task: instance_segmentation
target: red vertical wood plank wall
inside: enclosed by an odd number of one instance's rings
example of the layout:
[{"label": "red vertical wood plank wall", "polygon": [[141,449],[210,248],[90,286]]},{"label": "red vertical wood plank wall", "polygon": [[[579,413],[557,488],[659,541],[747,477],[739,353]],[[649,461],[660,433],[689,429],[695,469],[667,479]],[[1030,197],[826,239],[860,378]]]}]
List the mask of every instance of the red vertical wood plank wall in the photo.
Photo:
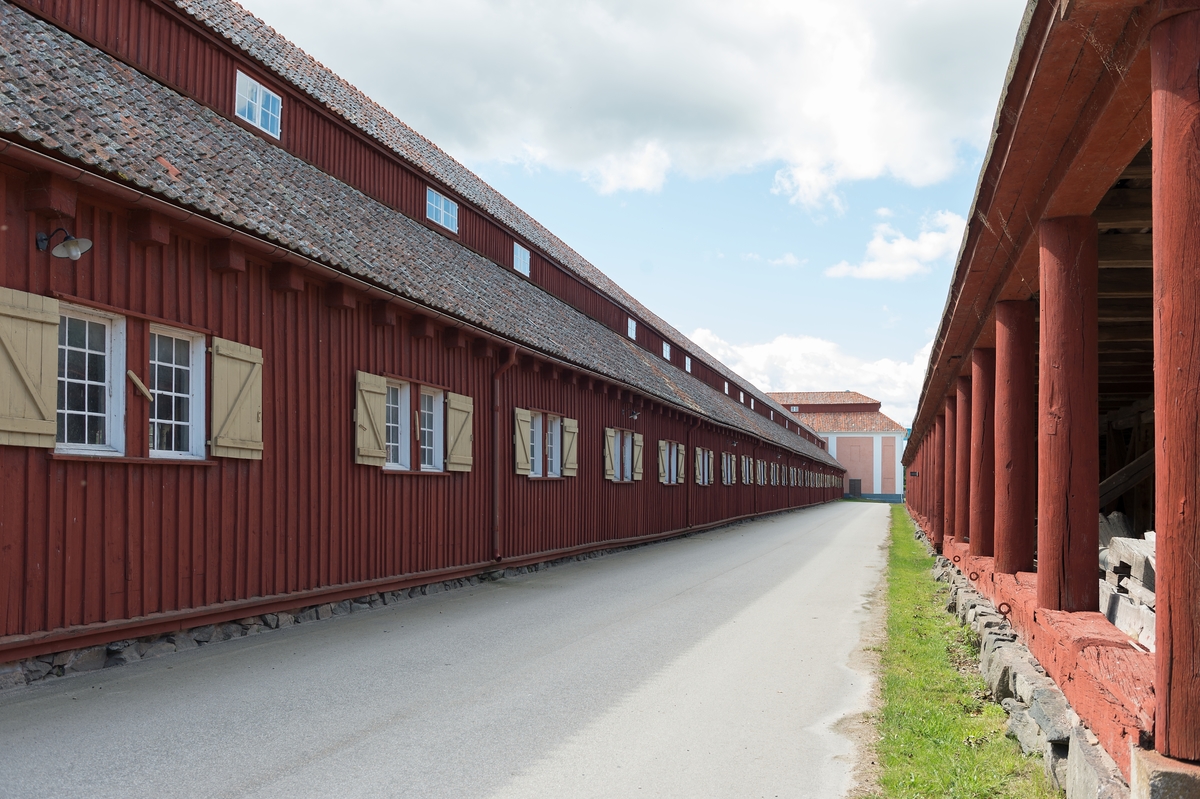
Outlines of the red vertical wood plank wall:
[{"label": "red vertical wood plank wall", "polygon": [[[0,198],[5,226],[0,232],[0,285],[23,291],[69,297],[126,311],[128,368],[146,378],[149,323],[144,317],[163,318],[264,350],[264,453],[261,462],[211,458],[204,464],[132,462],[148,454],[146,402],[134,392],[126,393],[126,460],[52,458],[45,450],[0,446],[0,547],[6,569],[0,593],[0,647],[33,633],[282,594],[297,596],[320,588],[491,563],[492,378],[497,362],[467,347],[447,347],[441,335],[415,337],[408,324],[376,325],[365,294],[352,311],[330,308],[322,284],[310,279],[299,293],[271,290],[268,265],[249,257],[245,273],[210,271],[205,239],[174,228],[168,245],[129,243],[127,210],[99,195],[80,194],[74,233],[96,244],[78,264],[35,251],[32,236],[48,222],[22,210],[26,173],[0,166]],[[510,559],[686,529],[736,517],[826,501],[842,495],[839,489],[741,485],[705,487],[657,483],[657,439],[667,439],[712,449],[719,468],[720,452],[754,452],[757,457],[826,474],[832,470],[779,448],[653,404],[629,419],[630,392],[593,390],[587,376],[557,380],[554,370],[515,367],[501,377],[501,554]],[[354,464],[352,416],[356,370],[393,374],[441,386],[475,398],[474,471],[434,476],[392,473]],[[580,420],[578,477],[535,481],[513,474],[512,407],[538,408]],[[645,479],[633,484],[612,484],[602,477],[603,428],[628,427],[646,436]],[[686,479],[694,482],[690,448]]]}]

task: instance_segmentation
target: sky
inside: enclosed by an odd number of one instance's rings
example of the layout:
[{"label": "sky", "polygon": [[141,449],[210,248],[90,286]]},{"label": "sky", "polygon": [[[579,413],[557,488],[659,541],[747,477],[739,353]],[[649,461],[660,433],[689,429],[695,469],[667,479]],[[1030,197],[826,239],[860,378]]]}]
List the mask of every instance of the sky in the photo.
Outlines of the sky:
[{"label": "sky", "polygon": [[1023,0],[608,0],[537,2],[526,0],[242,0],[244,6],[485,179],[668,322],[765,391],[856,390],[881,400],[884,412],[907,427],[915,411],[933,336],[938,325],[1024,6]]}]

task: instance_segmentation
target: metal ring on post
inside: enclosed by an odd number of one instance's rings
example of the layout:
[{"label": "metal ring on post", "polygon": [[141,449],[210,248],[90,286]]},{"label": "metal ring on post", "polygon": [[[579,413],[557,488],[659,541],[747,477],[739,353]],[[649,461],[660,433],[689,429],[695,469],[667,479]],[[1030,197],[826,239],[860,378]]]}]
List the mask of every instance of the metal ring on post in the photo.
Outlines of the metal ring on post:
[{"label": "metal ring on post", "polygon": [[1005,602],[1001,602],[996,608],[997,612],[1002,616],[1006,617],[1011,613],[1012,609],[1009,603]]},{"label": "metal ring on post", "polygon": [[952,561],[957,564],[961,561],[961,557],[962,556],[956,555],[952,557]]},{"label": "metal ring on post", "polygon": [[973,571],[969,574],[969,578],[973,581],[977,581],[980,575],[977,571]]}]

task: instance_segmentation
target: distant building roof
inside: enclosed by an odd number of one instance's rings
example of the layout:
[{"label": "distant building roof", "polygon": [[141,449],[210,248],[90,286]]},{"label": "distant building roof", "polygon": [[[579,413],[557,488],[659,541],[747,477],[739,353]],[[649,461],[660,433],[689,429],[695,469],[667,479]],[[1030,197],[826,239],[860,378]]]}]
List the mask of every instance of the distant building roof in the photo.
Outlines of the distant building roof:
[{"label": "distant building roof", "polygon": [[835,392],[773,392],[768,395],[787,409],[792,416],[805,425],[822,434],[845,433],[908,432],[906,428],[880,412],[881,402],[855,391]]},{"label": "distant building roof", "polygon": [[799,405],[833,405],[856,404],[873,404],[878,407],[879,401],[857,392],[847,390],[831,392],[826,391],[818,392],[773,392],[768,395],[781,404],[787,406],[794,404]]},{"label": "distant building roof", "polygon": [[906,432],[906,428],[880,412],[820,413],[800,413],[794,414],[797,419],[820,433],[827,434],[831,433],[868,432]]}]

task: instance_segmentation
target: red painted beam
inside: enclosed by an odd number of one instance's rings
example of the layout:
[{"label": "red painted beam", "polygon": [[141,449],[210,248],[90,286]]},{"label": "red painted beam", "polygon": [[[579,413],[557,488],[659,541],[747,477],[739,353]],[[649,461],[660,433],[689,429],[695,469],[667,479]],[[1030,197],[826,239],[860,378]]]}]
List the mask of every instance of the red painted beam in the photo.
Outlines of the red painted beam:
[{"label": "red painted beam", "polygon": [[1200,11],[1171,18],[1153,28],[1151,43],[1151,84],[1153,131],[1154,314],[1155,318],[1155,435],[1157,556],[1156,689],[1159,704],[1156,719],[1156,748],[1166,756],[1200,761],[1200,575],[1200,428],[1196,421],[1200,398],[1200,361],[1196,358],[1200,332],[1200,145],[1200,88],[1197,84],[1197,64],[1200,60]]},{"label": "red painted beam", "polygon": [[992,557],[994,550],[995,476],[995,434],[994,429],[995,407],[995,349],[976,348],[972,354],[972,379],[970,455],[970,512],[969,526],[971,555]]},{"label": "red painted beam", "polygon": [[1038,442],[1038,606],[1052,610],[1097,611],[1099,602],[1097,573],[1099,487],[1098,352],[1097,292],[1098,286],[1097,225],[1092,217],[1066,217],[1042,221],[1039,227],[1041,327]]},{"label": "red painted beam", "polygon": [[1005,301],[996,305],[995,492],[995,570],[1000,573],[1033,572],[1034,566],[1036,502],[1036,454],[1037,394],[1035,384],[1037,370],[1036,349],[1036,325],[1037,303],[1030,301]]},{"label": "red painted beam", "polygon": [[943,516],[945,497],[943,473],[945,468],[945,441],[946,417],[942,415],[936,419],[931,458],[933,465],[931,472],[931,491],[932,503],[930,515],[933,521],[933,541],[936,550],[940,553],[944,539]]},{"label": "red painted beam", "polygon": [[942,475],[943,482],[942,523],[942,535],[943,539],[958,535],[955,528],[957,491],[955,482],[957,475],[957,397],[951,396],[945,399],[945,426],[942,447],[944,451]]},{"label": "red painted beam", "polygon": [[972,386],[970,377],[961,376],[957,379],[956,392],[957,405],[956,414],[957,431],[955,438],[955,475],[954,534],[959,540],[969,540],[971,535],[970,519],[971,513],[971,460],[972,438]]}]

